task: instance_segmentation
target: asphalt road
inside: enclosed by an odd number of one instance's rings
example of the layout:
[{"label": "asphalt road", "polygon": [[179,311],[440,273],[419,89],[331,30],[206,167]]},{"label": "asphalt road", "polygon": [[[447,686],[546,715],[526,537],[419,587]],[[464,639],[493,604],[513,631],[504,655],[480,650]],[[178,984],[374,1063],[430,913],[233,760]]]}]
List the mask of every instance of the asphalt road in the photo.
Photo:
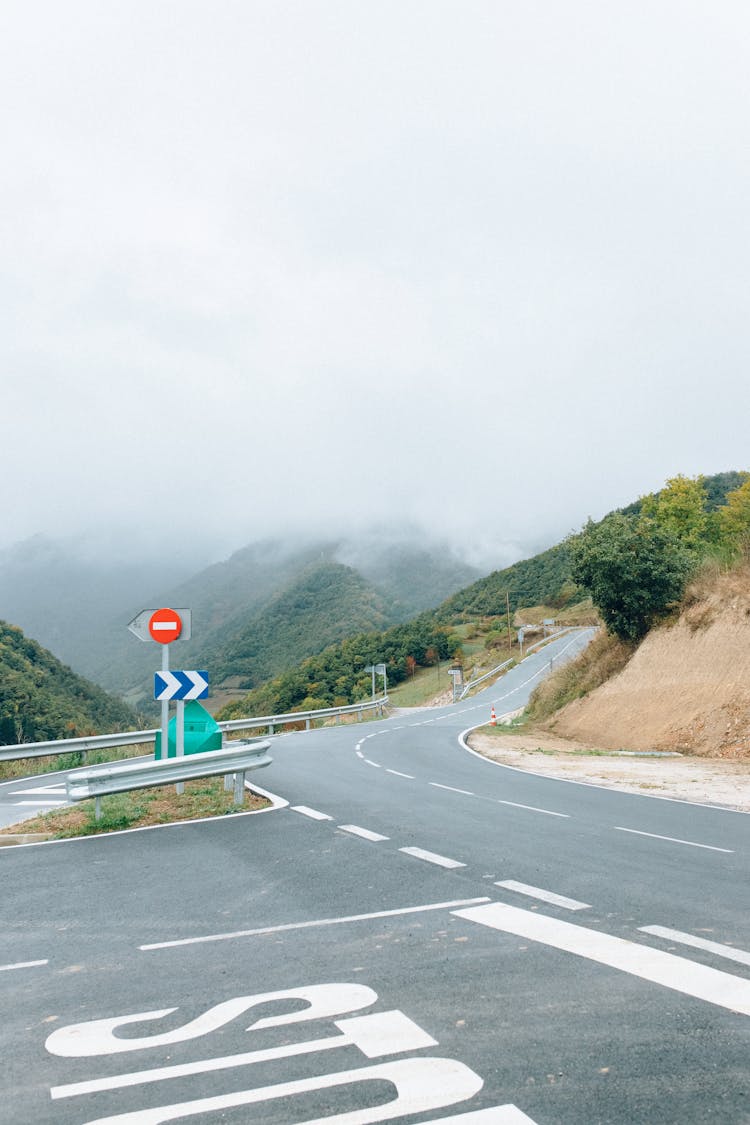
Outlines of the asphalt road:
[{"label": "asphalt road", "polygon": [[750,819],[741,814],[541,778],[486,762],[459,745],[461,731],[521,705],[538,678],[572,640],[563,637],[468,703],[379,722],[279,737],[261,781],[290,804],[273,812],[0,851],[3,926],[0,941],[4,1090],[0,1119],[16,1125],[98,1122],[144,1125],[165,1121],[294,1123],[453,1122],[457,1125],[750,1122],[750,927],[748,865]]}]

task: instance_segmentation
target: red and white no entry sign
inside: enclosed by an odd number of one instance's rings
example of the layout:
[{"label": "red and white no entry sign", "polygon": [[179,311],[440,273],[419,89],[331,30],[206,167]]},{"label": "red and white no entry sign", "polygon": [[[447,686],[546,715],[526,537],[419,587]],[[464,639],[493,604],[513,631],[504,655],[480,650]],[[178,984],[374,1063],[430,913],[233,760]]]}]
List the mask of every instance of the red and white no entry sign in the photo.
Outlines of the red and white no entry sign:
[{"label": "red and white no entry sign", "polygon": [[180,616],[175,610],[168,608],[163,608],[155,611],[150,618],[148,625],[149,632],[152,639],[161,644],[168,644],[178,639],[182,631],[182,621]]}]

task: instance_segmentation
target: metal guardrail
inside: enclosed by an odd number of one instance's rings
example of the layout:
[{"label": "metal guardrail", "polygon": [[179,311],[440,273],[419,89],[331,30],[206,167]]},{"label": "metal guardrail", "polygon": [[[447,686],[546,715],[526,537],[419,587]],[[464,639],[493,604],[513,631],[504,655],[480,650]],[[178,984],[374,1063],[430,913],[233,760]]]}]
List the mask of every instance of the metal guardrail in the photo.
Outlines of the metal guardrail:
[{"label": "metal guardrail", "polygon": [[481,676],[474,679],[466,683],[460,696],[459,701],[464,699],[469,690],[493,676],[497,674],[514,662],[516,658],[511,658]]},{"label": "metal guardrail", "polygon": [[[79,752],[85,753],[92,750],[154,743],[158,729],[97,735],[61,740],[0,746],[0,762]],[[221,730],[225,732],[265,728],[273,735],[275,728],[293,722],[304,721],[308,731],[314,721],[334,717],[339,721],[342,715],[356,714],[361,721],[363,713],[369,710],[376,710],[382,715],[383,708],[388,702],[388,695],[342,707],[300,712],[291,712],[278,715],[246,718],[217,723]]]},{"label": "metal guardrail", "polygon": [[87,770],[78,770],[66,779],[67,800],[78,801],[94,797],[96,802],[96,819],[100,819],[101,809],[100,800],[102,796],[223,774],[234,774],[234,804],[241,805],[244,799],[245,773],[271,764],[272,760],[266,753],[270,745],[269,740],[243,740],[242,744],[165,760],[153,760],[100,765]]}]

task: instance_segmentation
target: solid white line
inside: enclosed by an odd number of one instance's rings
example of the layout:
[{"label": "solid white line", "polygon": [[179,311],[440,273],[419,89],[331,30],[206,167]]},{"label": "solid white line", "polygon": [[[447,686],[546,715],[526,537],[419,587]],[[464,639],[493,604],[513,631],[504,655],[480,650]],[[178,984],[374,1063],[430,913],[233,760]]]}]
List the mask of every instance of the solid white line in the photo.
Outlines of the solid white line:
[{"label": "solid white line", "polygon": [[18,963],[4,965],[0,967],[0,971],[8,971],[46,965],[50,962],[46,959],[44,960],[40,960]]},{"label": "solid white line", "polygon": [[687,995],[745,1015],[750,1015],[750,981],[669,953],[544,915],[498,903],[454,911],[456,915],[503,932],[510,933],[582,957]]},{"label": "solid white line", "polygon": [[467,866],[463,863],[416,847],[406,847],[398,849],[403,853],[432,863],[445,868],[457,868]]},{"label": "solid white line", "polygon": [[291,810],[299,813],[312,819],[322,821],[335,819],[331,816],[303,805],[298,806],[290,806]]},{"label": "solid white line", "polygon": [[376,768],[381,768],[380,764],[366,758],[364,758],[364,760],[367,764]]},{"label": "solid white line", "polygon": [[355,825],[338,825],[339,830],[358,836],[370,841],[375,842],[384,841],[389,839],[388,837]]},{"label": "solid white line", "polygon": [[540,888],[512,880],[495,882],[496,886],[503,887],[519,893],[530,896],[573,911],[585,909],[590,909],[590,905]]},{"label": "solid white line", "polygon": [[65,794],[65,786],[61,785],[55,785],[53,786],[44,786],[28,789],[19,790],[17,789],[9,790],[9,795],[29,795],[45,793],[58,794]]},{"label": "solid white line", "polygon": [[428,784],[434,787],[464,795],[475,796],[473,792],[468,791],[458,788],[433,782],[429,782]]},{"label": "solid white line", "polygon": [[682,944],[711,952],[722,957],[746,965],[750,965],[750,953],[739,949],[668,928],[656,925],[640,927],[640,931]]},{"label": "solid white line", "polygon": [[490,902],[487,897],[460,901],[433,903],[415,907],[403,908],[363,914],[301,922],[234,932],[196,937],[138,946],[139,950],[144,951],[188,945],[295,930],[377,919],[440,910]]},{"label": "solid white line", "polygon": [[386,769],[388,773],[407,779],[413,780],[416,778],[412,775],[409,775],[393,769]]},{"label": "solid white line", "polygon": [[65,805],[69,802],[65,800],[49,799],[40,799],[36,800],[28,800],[13,802],[16,805],[26,807],[52,807]]},{"label": "solid white line", "polygon": [[570,818],[570,814],[564,814],[536,807],[500,799],[497,803],[536,812],[563,818]]},{"label": "solid white line", "polygon": [[733,850],[694,842],[627,828],[618,826],[613,829],[616,830],[671,842],[729,854],[734,854]]}]

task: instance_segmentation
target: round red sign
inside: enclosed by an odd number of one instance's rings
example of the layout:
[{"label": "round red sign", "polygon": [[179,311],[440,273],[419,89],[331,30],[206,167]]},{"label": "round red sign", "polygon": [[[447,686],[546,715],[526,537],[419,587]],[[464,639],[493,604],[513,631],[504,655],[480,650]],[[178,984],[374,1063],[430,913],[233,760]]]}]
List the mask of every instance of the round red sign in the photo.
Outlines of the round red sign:
[{"label": "round red sign", "polygon": [[168,644],[179,638],[182,630],[182,620],[177,612],[168,608],[162,608],[154,612],[150,618],[148,627],[151,638],[161,644]]}]

